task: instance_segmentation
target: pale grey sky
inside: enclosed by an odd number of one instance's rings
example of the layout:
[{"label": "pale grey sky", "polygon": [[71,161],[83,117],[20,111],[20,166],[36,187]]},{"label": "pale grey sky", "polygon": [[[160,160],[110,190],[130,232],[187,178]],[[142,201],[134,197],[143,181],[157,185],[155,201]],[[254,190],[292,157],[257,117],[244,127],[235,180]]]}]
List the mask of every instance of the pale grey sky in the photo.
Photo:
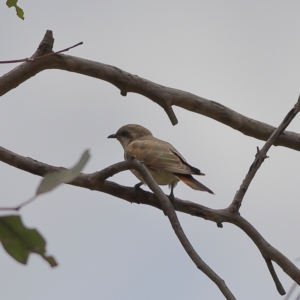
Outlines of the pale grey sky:
[{"label": "pale grey sky", "polygon": [[[160,84],[184,90],[218,102],[246,116],[277,126],[295,103],[300,92],[300,1],[76,1],[33,1],[18,3],[25,10],[25,21],[18,20],[14,11],[3,4],[0,8],[0,18],[2,22],[0,60],[24,58],[32,55],[47,29],[53,30],[56,51],[82,41],[83,45],[72,50],[68,54],[112,65]],[[182,248],[166,218],[161,211],[145,206],[133,204],[99,193],[68,186],[61,186],[56,190],[41,197],[20,212],[27,227],[37,227],[46,239],[48,252],[58,260],[59,267],[52,269],[36,255],[31,255],[27,267],[17,263],[0,248],[0,261],[1,299],[47,300],[82,299],[138,300],[169,299],[224,299],[215,285],[194,266]],[[123,159],[122,147],[115,141],[106,138],[124,124],[135,123],[145,126],[157,137],[169,141],[194,165],[207,175],[201,181],[215,192],[215,196],[195,191],[180,183],[175,190],[175,196],[215,208],[223,208],[228,206],[253,161],[257,146],[261,147],[263,142],[248,137],[211,119],[174,107],[179,123],[173,127],[162,109],[149,100],[132,93],[123,98],[115,87],[103,81],[57,70],[48,70],[37,75],[1,98],[0,120],[1,146],[22,155],[58,166],[72,167],[85,149],[90,148],[92,156],[84,172],[95,172]],[[280,147],[274,147],[247,192],[241,212],[271,244],[292,260],[300,256],[300,244],[295,233],[299,227],[300,161],[298,152]],[[222,230],[213,223],[178,213],[182,226],[201,257],[222,277],[237,299],[249,300],[284,299],[277,292],[264,260],[253,243],[241,230],[227,223]],[[0,206],[11,206],[31,197],[41,179],[0,162]],[[113,177],[114,181],[132,187],[138,181],[129,171]],[[276,265],[277,274],[287,291],[292,282]],[[300,120],[298,116],[288,129],[299,133]],[[1,65],[1,75],[12,69],[16,65]]]}]

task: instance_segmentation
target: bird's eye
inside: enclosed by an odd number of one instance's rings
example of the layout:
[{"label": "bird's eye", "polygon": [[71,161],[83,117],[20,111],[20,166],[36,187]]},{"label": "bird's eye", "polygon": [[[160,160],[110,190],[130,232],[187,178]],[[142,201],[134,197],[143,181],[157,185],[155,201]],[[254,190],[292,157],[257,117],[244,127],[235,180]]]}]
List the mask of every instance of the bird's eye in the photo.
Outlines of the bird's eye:
[{"label": "bird's eye", "polygon": [[122,130],[121,133],[122,136],[128,136],[129,134],[130,133],[126,130]]}]

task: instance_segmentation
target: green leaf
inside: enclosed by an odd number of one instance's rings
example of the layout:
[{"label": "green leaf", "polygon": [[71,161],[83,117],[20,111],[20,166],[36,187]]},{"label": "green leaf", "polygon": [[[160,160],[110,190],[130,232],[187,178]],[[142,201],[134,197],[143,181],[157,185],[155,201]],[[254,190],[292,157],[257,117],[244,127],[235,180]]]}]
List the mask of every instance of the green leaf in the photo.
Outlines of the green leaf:
[{"label": "green leaf", "polygon": [[15,259],[22,264],[26,264],[30,253],[37,253],[42,257],[49,263],[51,267],[57,266],[57,262],[55,260],[52,256],[47,256],[45,248],[46,244],[44,239],[36,229],[29,229],[24,226],[21,220],[20,216],[14,215],[8,216],[0,217],[0,240],[5,250]]},{"label": "green leaf", "polygon": [[23,20],[24,20],[24,13],[22,9],[17,5],[18,0],[7,0],[6,4],[9,8],[14,7],[15,7],[17,15],[17,16]]},{"label": "green leaf", "polygon": [[50,173],[46,174],[38,188],[36,194],[37,195],[50,191],[59,185],[63,183],[68,183],[72,181],[77,177],[79,176],[81,171],[89,159],[90,155],[88,150],[86,150],[81,157],[78,163],[71,169],[66,169],[58,172]]}]

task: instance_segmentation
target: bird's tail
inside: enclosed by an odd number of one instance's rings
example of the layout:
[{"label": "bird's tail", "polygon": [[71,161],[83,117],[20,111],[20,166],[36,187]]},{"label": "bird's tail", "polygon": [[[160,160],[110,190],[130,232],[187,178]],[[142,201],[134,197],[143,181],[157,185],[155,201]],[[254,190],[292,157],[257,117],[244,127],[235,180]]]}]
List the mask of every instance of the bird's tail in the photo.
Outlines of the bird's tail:
[{"label": "bird's tail", "polygon": [[192,188],[196,190],[205,191],[211,194],[214,194],[211,190],[201,183],[195,179],[190,175],[184,174],[177,174],[176,172],[175,176],[177,177],[183,182]]}]

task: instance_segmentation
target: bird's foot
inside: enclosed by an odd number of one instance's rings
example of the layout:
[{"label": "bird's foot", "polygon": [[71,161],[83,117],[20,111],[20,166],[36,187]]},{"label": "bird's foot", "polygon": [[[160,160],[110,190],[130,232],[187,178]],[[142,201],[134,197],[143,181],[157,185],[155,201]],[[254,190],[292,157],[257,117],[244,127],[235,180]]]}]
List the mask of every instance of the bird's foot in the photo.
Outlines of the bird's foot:
[{"label": "bird's foot", "polygon": [[174,202],[175,197],[173,191],[173,190],[172,188],[170,195],[168,197],[171,202]]},{"label": "bird's foot", "polygon": [[134,198],[136,198],[137,194],[138,191],[143,184],[143,182],[141,182],[137,184],[134,186]]}]

